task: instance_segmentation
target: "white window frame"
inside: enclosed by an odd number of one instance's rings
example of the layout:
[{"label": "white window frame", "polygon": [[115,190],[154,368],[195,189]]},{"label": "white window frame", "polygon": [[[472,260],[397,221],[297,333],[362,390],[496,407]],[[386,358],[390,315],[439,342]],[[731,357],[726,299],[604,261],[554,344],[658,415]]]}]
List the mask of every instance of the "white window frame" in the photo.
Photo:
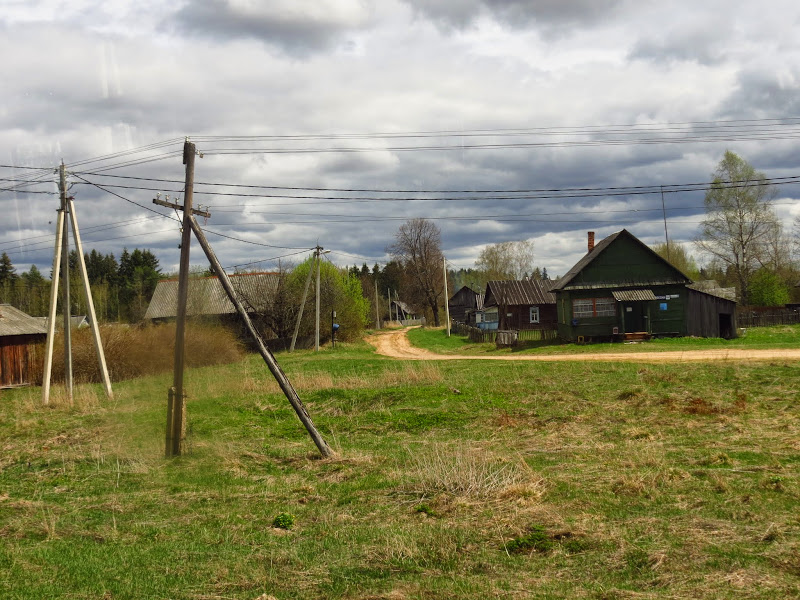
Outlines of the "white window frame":
[{"label": "white window frame", "polygon": [[533,324],[533,323],[537,324],[540,323],[540,311],[539,306],[531,306],[529,310],[529,322]]}]

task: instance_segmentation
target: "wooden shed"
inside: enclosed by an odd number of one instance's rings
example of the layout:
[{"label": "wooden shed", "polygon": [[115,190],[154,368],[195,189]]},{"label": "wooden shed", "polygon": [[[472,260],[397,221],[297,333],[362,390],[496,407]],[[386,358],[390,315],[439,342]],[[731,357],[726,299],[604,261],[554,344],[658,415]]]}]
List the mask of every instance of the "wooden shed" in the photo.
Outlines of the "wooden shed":
[{"label": "wooden shed", "polygon": [[47,334],[46,327],[40,320],[25,313],[7,304],[0,304],[0,387],[10,387],[33,384],[38,374],[38,363]]},{"label": "wooden shed", "polygon": [[589,234],[588,253],[563,277],[552,287],[557,299],[559,336],[568,341],[582,341],[692,335],[734,337],[736,329],[735,303],[730,300],[688,287],[691,282],[689,278],[624,228],[594,245],[593,233]]},{"label": "wooden shed", "polygon": [[556,297],[550,290],[554,282],[534,279],[527,280],[493,281],[488,282],[485,295],[484,308],[497,307],[499,322],[499,329],[506,330],[555,329],[557,322]]},{"label": "wooden shed", "polygon": [[448,307],[451,320],[460,323],[468,323],[468,314],[477,310],[483,310],[484,299],[484,295],[471,289],[469,286],[464,286],[454,294],[448,301]]}]

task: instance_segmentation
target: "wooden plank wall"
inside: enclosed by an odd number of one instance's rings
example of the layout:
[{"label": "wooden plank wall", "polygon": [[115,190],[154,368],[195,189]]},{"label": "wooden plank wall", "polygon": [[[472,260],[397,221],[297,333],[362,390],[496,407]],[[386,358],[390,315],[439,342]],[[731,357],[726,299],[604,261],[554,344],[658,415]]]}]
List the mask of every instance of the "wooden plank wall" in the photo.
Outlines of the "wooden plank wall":
[{"label": "wooden plank wall", "polygon": [[38,372],[38,361],[40,353],[41,336],[11,336],[0,340],[0,387],[6,387],[38,383],[36,380]]}]

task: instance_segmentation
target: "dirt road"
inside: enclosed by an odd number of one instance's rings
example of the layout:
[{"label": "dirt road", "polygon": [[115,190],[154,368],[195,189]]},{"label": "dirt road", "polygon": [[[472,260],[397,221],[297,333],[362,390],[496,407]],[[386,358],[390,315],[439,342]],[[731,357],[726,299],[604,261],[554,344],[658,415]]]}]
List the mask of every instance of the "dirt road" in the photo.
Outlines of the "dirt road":
[{"label": "dirt road", "polygon": [[594,361],[617,362],[621,361],[638,362],[677,362],[722,361],[785,360],[800,360],[800,349],[720,349],[683,351],[567,354],[553,355],[515,355],[493,356],[459,355],[442,355],[412,346],[407,338],[405,329],[386,331],[369,337],[365,340],[375,347],[378,354],[399,359],[414,360],[505,360],[528,361]]}]

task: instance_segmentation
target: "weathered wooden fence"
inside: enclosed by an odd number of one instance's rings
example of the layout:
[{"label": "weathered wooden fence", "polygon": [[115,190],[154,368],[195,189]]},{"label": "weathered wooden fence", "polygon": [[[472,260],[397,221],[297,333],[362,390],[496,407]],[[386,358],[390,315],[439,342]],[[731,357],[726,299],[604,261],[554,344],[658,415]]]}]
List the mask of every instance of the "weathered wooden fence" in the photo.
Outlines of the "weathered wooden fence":
[{"label": "weathered wooden fence", "polygon": [[[491,343],[496,341],[497,330],[484,330],[466,325],[462,323],[452,323],[451,331],[457,334],[469,337],[470,341],[476,343]],[[557,339],[557,329],[541,329],[517,330],[517,341],[548,341]]]},{"label": "weathered wooden fence", "polygon": [[739,328],[748,328],[781,325],[788,325],[800,323],[800,311],[781,308],[747,307],[740,307],[737,311],[737,323]]}]

